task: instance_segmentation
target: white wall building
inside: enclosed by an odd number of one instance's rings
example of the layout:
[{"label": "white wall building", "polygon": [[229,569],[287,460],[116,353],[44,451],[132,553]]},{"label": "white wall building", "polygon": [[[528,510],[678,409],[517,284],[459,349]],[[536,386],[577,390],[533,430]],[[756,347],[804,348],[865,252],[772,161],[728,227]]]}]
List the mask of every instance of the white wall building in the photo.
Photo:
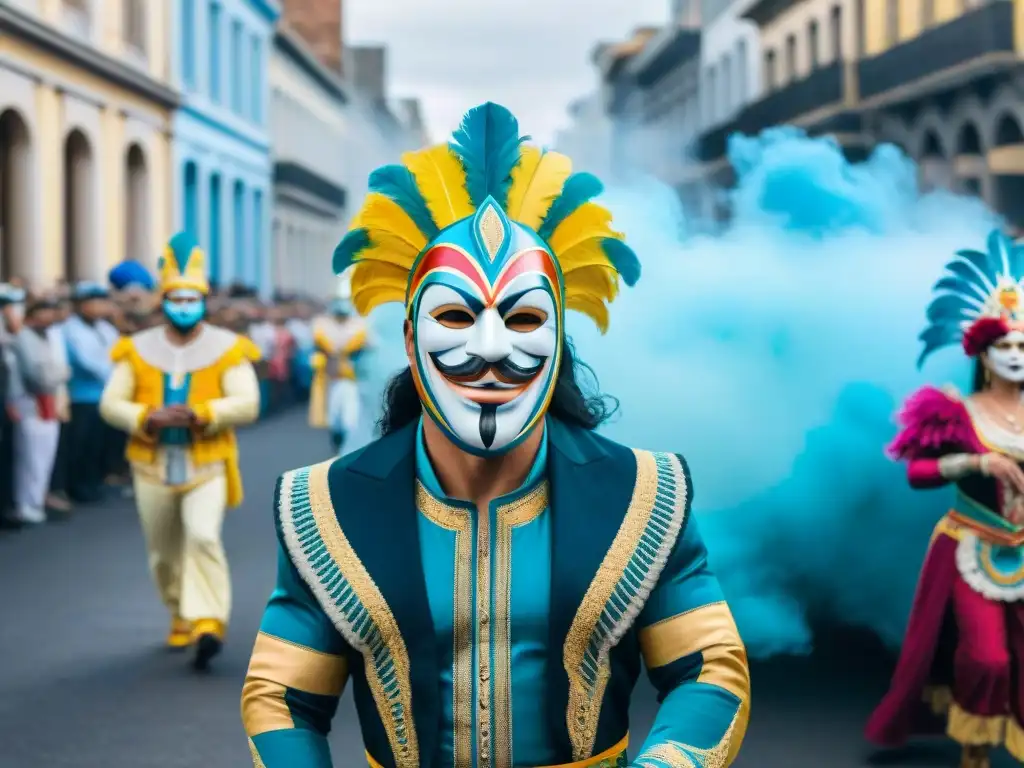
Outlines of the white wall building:
[{"label": "white wall building", "polygon": [[702,0],[701,78],[702,128],[706,131],[729,121],[745,106],[761,97],[763,83],[761,48],[757,25],[742,17],[756,0]]}]

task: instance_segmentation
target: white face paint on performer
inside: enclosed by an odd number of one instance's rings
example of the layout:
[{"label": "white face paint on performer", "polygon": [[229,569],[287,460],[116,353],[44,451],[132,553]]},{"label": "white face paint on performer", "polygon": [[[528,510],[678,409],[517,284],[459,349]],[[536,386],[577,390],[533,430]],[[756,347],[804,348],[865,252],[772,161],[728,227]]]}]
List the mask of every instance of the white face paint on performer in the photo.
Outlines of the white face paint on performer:
[{"label": "white face paint on performer", "polygon": [[1024,331],[1014,330],[992,344],[982,355],[983,364],[992,376],[1017,384],[1024,383]]}]

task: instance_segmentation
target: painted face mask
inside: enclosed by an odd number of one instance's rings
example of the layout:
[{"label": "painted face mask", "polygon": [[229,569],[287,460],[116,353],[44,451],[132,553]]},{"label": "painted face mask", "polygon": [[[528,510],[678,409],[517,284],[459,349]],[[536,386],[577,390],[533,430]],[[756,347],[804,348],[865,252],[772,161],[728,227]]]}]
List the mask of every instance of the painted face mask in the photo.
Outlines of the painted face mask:
[{"label": "painted face mask", "polygon": [[530,433],[544,414],[552,396],[562,349],[562,302],[558,269],[546,245],[534,233],[510,222],[494,201],[482,205],[475,216],[446,230],[442,241],[426,250],[410,282],[409,317],[412,323],[415,353],[414,377],[427,412],[454,443],[473,454],[505,452]]},{"label": "painted face mask", "polygon": [[204,318],[206,310],[204,297],[199,291],[182,289],[169,292],[164,298],[162,306],[164,314],[173,327],[186,334],[197,326]]},{"label": "painted face mask", "polygon": [[984,354],[983,363],[993,375],[1005,380],[1015,383],[1024,383],[1024,332],[1014,330],[991,345]]},{"label": "painted face mask", "polygon": [[468,452],[489,457],[513,449],[542,421],[553,398],[564,349],[564,312],[570,308],[586,313],[604,332],[608,321],[607,305],[617,294],[620,278],[630,286],[639,278],[639,260],[611,227],[611,213],[593,201],[603,189],[590,173],[573,173],[568,157],[527,145],[514,116],[503,107],[488,103],[469,111],[449,143],[403,155],[403,164],[382,167],[371,173],[368,197],[334,254],[334,272],[349,275],[353,307],[363,316],[383,302],[404,302],[413,337],[411,371],[425,411],[455,445]]}]

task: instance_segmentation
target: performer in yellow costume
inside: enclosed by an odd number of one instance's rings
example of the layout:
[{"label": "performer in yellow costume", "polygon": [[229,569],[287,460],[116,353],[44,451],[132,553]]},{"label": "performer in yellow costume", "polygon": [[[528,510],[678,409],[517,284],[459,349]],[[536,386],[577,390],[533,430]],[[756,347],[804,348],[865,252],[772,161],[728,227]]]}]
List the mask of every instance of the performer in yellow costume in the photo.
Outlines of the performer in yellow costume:
[{"label": "performer in yellow costume", "polygon": [[231,607],[231,583],[221,533],[226,508],[237,506],[243,498],[234,427],[256,420],[259,412],[259,388],[253,365],[260,353],[250,340],[204,322],[206,296],[209,290],[205,269],[205,256],[190,236],[180,232],[171,239],[159,264],[160,290],[167,323],[121,339],[111,352],[115,367],[102,396],[100,407],[104,420],[130,434],[127,453],[153,577],[172,618],[167,644],[172,648],[195,647],[195,667],[203,669],[222,647]]},{"label": "performer in yellow costume", "polygon": [[317,350],[312,359],[314,374],[309,407],[309,422],[312,427],[329,429],[332,446],[336,452],[340,452],[345,441],[358,426],[360,409],[355,359],[369,348],[366,320],[355,312],[351,299],[350,271],[340,275],[336,298],[332,302],[327,313],[313,322],[314,341]]}]

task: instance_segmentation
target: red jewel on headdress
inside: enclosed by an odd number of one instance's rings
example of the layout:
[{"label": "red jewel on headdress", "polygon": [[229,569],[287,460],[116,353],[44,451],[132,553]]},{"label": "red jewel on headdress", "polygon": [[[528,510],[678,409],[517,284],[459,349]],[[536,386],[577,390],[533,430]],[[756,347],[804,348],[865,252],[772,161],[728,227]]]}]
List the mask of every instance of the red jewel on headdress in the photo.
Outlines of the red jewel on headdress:
[{"label": "red jewel on headdress", "polygon": [[1010,332],[1010,325],[1007,317],[983,317],[974,322],[963,335],[962,344],[967,355],[974,357],[986,350],[990,345]]}]

